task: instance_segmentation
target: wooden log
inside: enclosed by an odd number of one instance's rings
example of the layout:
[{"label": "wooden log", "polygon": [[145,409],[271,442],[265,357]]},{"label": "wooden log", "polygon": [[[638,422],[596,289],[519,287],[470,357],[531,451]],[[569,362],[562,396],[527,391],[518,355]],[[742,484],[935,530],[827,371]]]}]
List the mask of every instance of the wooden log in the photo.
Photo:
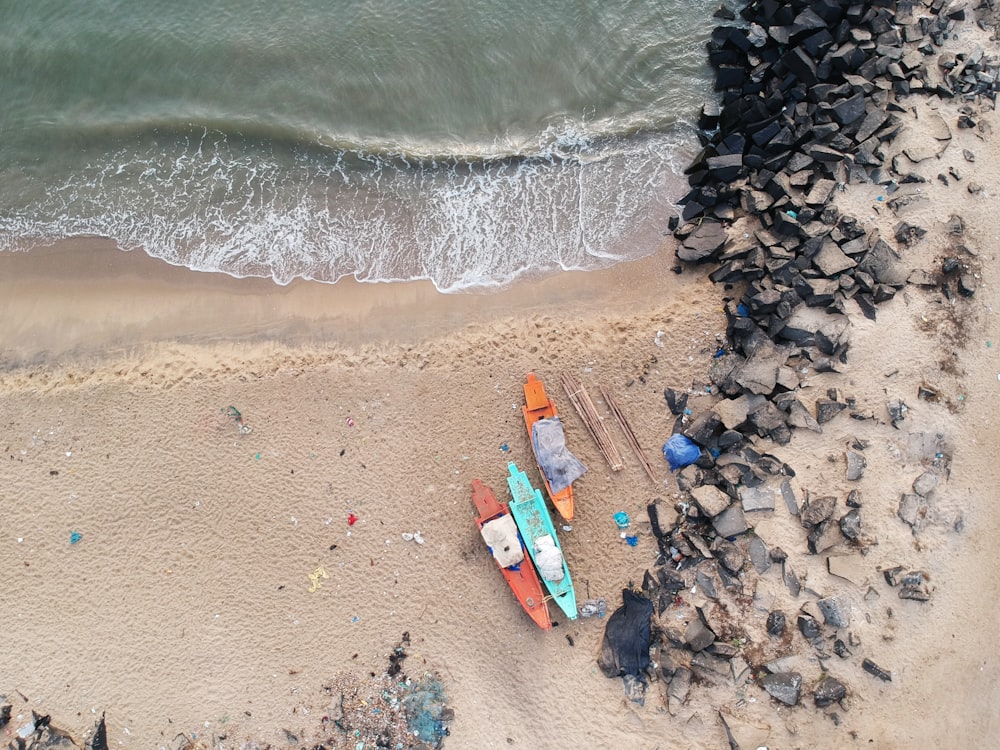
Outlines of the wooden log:
[{"label": "wooden log", "polygon": [[624,466],[622,457],[614,443],[608,430],[603,420],[598,413],[589,395],[581,384],[570,373],[561,373],[561,382],[571,402],[575,408],[608,462],[612,471],[620,471]]},{"label": "wooden log", "polygon": [[603,398],[615,417],[627,440],[647,474],[654,482],[658,483],[659,481],[654,472],[652,466],[643,452],[634,433],[630,424],[611,393],[606,387],[600,385],[600,390]]}]

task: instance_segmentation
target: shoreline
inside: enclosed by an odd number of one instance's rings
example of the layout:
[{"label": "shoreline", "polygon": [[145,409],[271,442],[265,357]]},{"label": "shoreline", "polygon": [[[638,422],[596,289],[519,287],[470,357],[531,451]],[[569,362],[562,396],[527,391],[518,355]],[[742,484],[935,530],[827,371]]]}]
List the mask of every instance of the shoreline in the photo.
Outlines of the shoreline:
[{"label": "shoreline", "polygon": [[111,241],[98,238],[74,238],[26,252],[0,254],[0,313],[8,323],[0,340],[0,351],[7,368],[88,361],[170,342],[208,345],[222,340],[250,345],[271,341],[290,345],[359,346],[379,341],[411,345],[426,337],[454,332],[464,326],[492,322],[517,312],[543,313],[571,308],[627,311],[633,297],[684,292],[695,280],[674,273],[673,239],[665,235],[661,248],[644,258],[596,271],[559,273],[538,279],[519,281],[504,289],[449,295],[438,293],[430,282],[362,283],[346,277],[335,284],[300,280],[283,287],[268,279],[234,277],[176,267],[138,252],[119,251]]}]

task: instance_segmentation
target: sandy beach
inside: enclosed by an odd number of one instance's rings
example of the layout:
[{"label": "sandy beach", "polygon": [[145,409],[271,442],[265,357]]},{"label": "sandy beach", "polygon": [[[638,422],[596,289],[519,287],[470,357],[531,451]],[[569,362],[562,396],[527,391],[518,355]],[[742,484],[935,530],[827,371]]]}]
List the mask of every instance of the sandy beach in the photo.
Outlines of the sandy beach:
[{"label": "sandy beach", "polygon": [[[809,555],[801,525],[782,508],[753,514],[754,534],[786,551],[804,587],[792,598],[776,566],[759,576],[731,620],[750,640],[737,643],[750,665],[787,655],[810,688],[828,671],[849,687],[840,707],[781,706],[750,679],[698,679],[683,705],[669,705],[663,682],[653,682],[641,707],[596,666],[607,618],[566,619],[553,607],[557,627],[542,633],[518,606],[475,530],[470,490],[475,477],[505,495],[508,461],[538,478],[520,411],[525,373],[537,372],[564,415],[567,445],[590,469],[575,485],[578,516],[561,538],[580,600],[606,598],[609,614],[655,562],[658,552],[645,507],[654,500],[671,519],[682,497],[660,449],[675,425],[663,389],[685,392],[696,415],[717,401],[707,374],[726,334],[725,301],[739,296],[692,266],[675,274],[675,242],[664,229],[663,245],[646,259],[601,271],[522,281],[506,291],[442,296],[429,285],[290,284],[195,273],[87,237],[0,258],[0,416],[3,422],[0,479],[0,566],[6,573],[0,616],[0,703],[13,706],[0,740],[9,744],[37,710],[83,745],[104,713],[110,748],[357,747],[329,722],[344,679],[378,677],[407,633],[407,675],[437,674],[453,714],[444,748],[712,748],[728,746],[721,714],[744,748],[987,747],[1000,730],[998,660],[987,639],[1000,618],[996,553],[1000,371],[997,273],[1000,242],[998,120],[990,100],[975,103],[976,128],[957,128],[962,100],[906,97],[903,134],[891,145],[894,154],[923,144],[934,114],[950,124],[950,140],[933,157],[905,166],[926,179],[889,195],[878,185],[851,184],[835,199],[840,209],[889,237],[900,220],[927,230],[901,257],[905,268],[931,275],[957,253],[977,285],[970,297],[912,280],[870,320],[850,302],[851,348],[839,372],[807,372],[797,390],[808,405],[835,388],[871,419],[834,418],[818,433],[798,429],[787,446],[761,438],[755,447],[792,467],[797,496],[862,494],[865,544],[833,550],[853,560],[853,581],[829,574],[825,555]],[[790,617],[809,601],[837,593],[851,599],[850,658],[819,659],[804,647],[782,651],[764,632],[768,611],[780,606]],[[599,385],[615,394],[657,476],[652,482],[610,420],[625,466],[613,473],[558,383],[563,371],[578,377],[607,416]],[[927,466],[929,447],[948,456],[948,468],[917,531],[898,518],[898,501]],[[896,566],[927,573],[929,601],[901,600],[881,572]],[[685,627],[705,595],[694,590],[654,622],[663,631]],[[859,482],[845,480],[844,450],[861,443],[868,467]],[[630,514],[637,545],[626,544],[612,518],[620,510]],[[886,410],[893,397],[906,402],[905,420],[894,426]],[[861,667],[867,657],[892,673],[881,682]]]}]

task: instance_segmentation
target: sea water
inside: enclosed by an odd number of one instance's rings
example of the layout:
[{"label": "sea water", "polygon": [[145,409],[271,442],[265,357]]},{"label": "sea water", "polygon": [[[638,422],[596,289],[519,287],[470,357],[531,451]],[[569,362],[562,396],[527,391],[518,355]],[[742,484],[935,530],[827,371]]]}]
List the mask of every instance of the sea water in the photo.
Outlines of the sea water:
[{"label": "sea water", "polygon": [[653,253],[684,186],[679,172],[697,147],[694,125],[700,103],[713,97],[705,47],[718,3],[687,0],[288,0],[279,3],[256,0],[0,0],[0,252],[23,250],[70,236],[97,235],[189,269],[272,278],[281,285],[300,277],[332,282],[348,274],[367,282],[426,279],[448,292],[503,286],[522,276],[601,267]]}]

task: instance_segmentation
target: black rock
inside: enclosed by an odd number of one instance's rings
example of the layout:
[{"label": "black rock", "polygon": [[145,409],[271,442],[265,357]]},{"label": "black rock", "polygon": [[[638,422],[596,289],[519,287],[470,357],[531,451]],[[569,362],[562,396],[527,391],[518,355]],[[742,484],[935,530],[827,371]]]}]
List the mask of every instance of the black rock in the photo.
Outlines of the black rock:
[{"label": "black rock", "polygon": [[766,626],[768,634],[776,637],[780,636],[784,633],[786,625],[786,618],[783,612],[778,609],[769,613],[767,620]]},{"label": "black rock", "polygon": [[846,407],[845,403],[823,398],[819,398],[816,402],[816,420],[820,425],[830,421]]},{"label": "black rock", "polygon": [[882,570],[883,575],[888,585],[895,587],[900,584],[901,580],[900,580],[904,570],[902,566],[895,566],[895,567]]},{"label": "black rock", "polygon": [[853,509],[840,518],[839,524],[841,533],[848,539],[855,541],[859,539],[861,535],[861,520],[859,510]]},{"label": "black rock", "polygon": [[829,518],[835,510],[836,504],[836,497],[832,496],[820,496],[810,495],[805,505],[800,512],[800,521],[803,526],[807,528],[812,528]]},{"label": "black rock", "polygon": [[846,696],[846,687],[838,680],[830,676],[825,676],[817,685],[814,689],[813,693],[815,705],[822,708],[839,701]]},{"label": "black rock", "polygon": [[838,657],[842,658],[846,658],[850,655],[850,651],[848,650],[847,646],[843,640],[839,638],[837,638],[834,643],[834,652]]},{"label": "black rock", "polygon": [[10,704],[5,704],[7,705],[0,706],[0,728],[2,728],[8,724],[10,720],[12,707]]},{"label": "black rock", "polygon": [[886,682],[891,681],[891,674],[883,669],[870,659],[869,658],[865,658],[862,663],[863,669],[870,674]]},{"label": "black rock", "polygon": [[820,632],[820,627],[815,619],[808,615],[803,614],[798,616],[797,621],[797,625],[802,635],[806,638],[810,640],[818,636]]},{"label": "black rock", "polygon": [[705,221],[683,240],[677,251],[677,257],[681,260],[691,262],[701,262],[709,259],[721,250],[727,239],[727,232],[720,223],[713,221]]},{"label": "black rock", "polygon": [[671,414],[676,416],[682,414],[686,407],[689,393],[682,393],[678,394],[675,390],[668,388],[664,390],[664,396]]},{"label": "black rock", "polygon": [[845,595],[841,594],[836,596],[828,597],[818,600],[817,604],[822,612],[825,622],[833,627],[840,628],[848,627],[850,623],[851,607],[850,599]]}]

